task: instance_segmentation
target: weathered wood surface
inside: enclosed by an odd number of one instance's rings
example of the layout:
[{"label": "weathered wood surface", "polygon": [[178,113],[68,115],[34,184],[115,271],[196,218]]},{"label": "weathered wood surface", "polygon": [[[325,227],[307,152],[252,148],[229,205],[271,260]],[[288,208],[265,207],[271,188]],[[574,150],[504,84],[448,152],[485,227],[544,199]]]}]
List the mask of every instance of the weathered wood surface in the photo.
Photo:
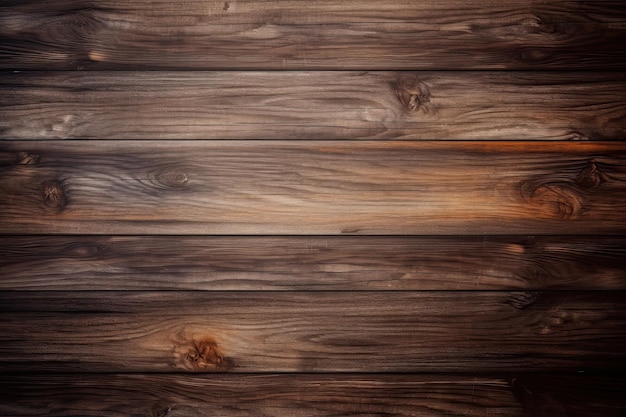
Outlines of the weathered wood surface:
[{"label": "weathered wood surface", "polygon": [[304,374],[286,375],[192,375],[127,374],[121,375],[73,374],[0,375],[0,414],[15,416],[127,416],[174,417],[219,415],[225,417],[264,416],[287,417],[298,416],[335,417],[392,415],[396,416],[463,417],[493,416],[498,417],[570,417],[575,416],[598,417],[622,417],[626,411],[626,384],[623,378],[612,376],[556,374],[523,374],[514,376],[449,374],[387,375]]},{"label": "weathered wood surface", "polygon": [[0,376],[0,414],[16,416],[109,416],[113,413],[117,416],[181,417],[186,416],[272,416],[276,417],[355,416],[393,415],[398,417],[415,415],[457,417],[484,415],[505,417],[522,416],[522,407],[512,394],[508,381],[504,378],[448,375],[443,376],[367,375],[350,376],[340,375],[229,375],[195,376],[151,375],[39,375],[35,377],[26,375]]},{"label": "weathered wood surface", "polygon": [[448,374],[392,375],[299,374],[295,375],[191,375],[133,374],[117,375],[63,374],[10,375],[0,375],[0,414],[15,416],[108,416],[191,417],[215,415],[227,417],[262,416],[342,417],[391,415],[396,416],[468,417],[483,416],[506,417],[570,417],[575,416],[622,417],[626,409],[626,402],[622,395],[625,385],[624,379],[610,376],[562,375],[521,375],[509,376]]},{"label": "weathered wood surface", "polygon": [[181,371],[200,372],[462,372],[561,370],[623,370],[626,366],[626,309],[624,292],[402,292],[178,292],[0,292],[0,371],[163,372]]},{"label": "weathered wood surface", "polygon": [[626,63],[622,42],[626,33],[626,11],[621,0],[584,1],[568,0],[422,0],[408,2],[401,0],[296,1],[209,1],[191,0],[180,3],[163,0],[93,0],[85,1],[67,0],[45,1],[4,0],[0,5],[0,67],[7,69],[191,69],[260,69],[464,69],[511,68],[592,69],[623,68]]},{"label": "weathered wood surface", "polygon": [[9,139],[377,139],[532,139],[623,139],[626,135],[626,79],[624,73],[588,72],[558,73],[536,72],[216,72],[22,72],[1,74],[0,95],[4,96],[0,114],[0,138]]},{"label": "weathered wood surface", "polygon": [[237,236],[5,236],[0,238],[0,290],[293,290],[298,291],[321,290],[528,290],[553,289],[626,290],[626,237],[530,237],[477,237],[400,237],[382,236],[362,237],[340,236],[265,236],[261,237]]},{"label": "weathered wood surface", "polygon": [[0,153],[0,233],[12,234],[407,234],[623,234],[626,230],[626,144],[619,142],[585,143],[559,142],[379,142],[163,141],[3,142]]}]

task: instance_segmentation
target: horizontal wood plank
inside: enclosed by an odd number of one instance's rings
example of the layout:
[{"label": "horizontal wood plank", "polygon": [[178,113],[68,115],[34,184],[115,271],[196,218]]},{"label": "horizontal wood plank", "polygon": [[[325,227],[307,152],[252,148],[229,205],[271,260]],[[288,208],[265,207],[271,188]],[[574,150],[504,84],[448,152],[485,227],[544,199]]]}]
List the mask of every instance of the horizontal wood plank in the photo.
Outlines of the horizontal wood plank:
[{"label": "horizontal wood plank", "polygon": [[623,378],[608,376],[594,376],[565,374],[498,376],[477,374],[413,375],[343,375],[298,374],[294,375],[187,375],[139,374],[121,375],[57,374],[13,375],[0,375],[0,414],[15,416],[108,416],[113,413],[118,416],[184,417],[214,415],[225,416],[322,417],[392,415],[396,416],[473,417],[480,415],[499,417],[521,417],[525,415],[552,417],[569,417],[574,416],[621,417],[626,411],[626,402],[622,396],[626,383]]},{"label": "horizontal wood plank", "polygon": [[0,75],[0,93],[6,101],[0,109],[0,139],[335,139],[499,139],[503,140],[622,139],[626,136],[626,81],[624,73],[590,72],[558,73],[532,72],[252,72],[19,72]]},{"label": "horizontal wood plank", "polygon": [[174,236],[0,236],[0,290],[237,290],[450,290],[555,289],[626,290],[626,237],[398,237],[302,236],[282,237]]},{"label": "horizontal wood plank", "polygon": [[291,69],[491,69],[512,68],[589,69],[624,68],[626,57],[622,52],[622,44],[626,31],[626,13],[621,0],[578,1],[574,0],[451,0],[444,2],[433,0],[406,1],[400,0],[317,1],[187,0],[183,5],[164,0],[68,0],[46,1],[4,0],[0,9],[0,67],[7,69],[222,69],[242,68]]},{"label": "horizontal wood plank", "polygon": [[73,371],[106,372],[427,372],[541,370],[584,371],[626,369],[626,337],[623,331],[626,321],[626,298],[622,292],[386,292],[134,292],[0,292],[0,370],[20,372]]},{"label": "horizontal wood plank", "polygon": [[249,141],[128,142],[110,141],[72,142],[4,142],[0,148],[0,194],[0,233],[9,234],[391,234],[403,235],[481,234],[620,234],[626,232],[626,143],[476,142],[293,142]]},{"label": "horizontal wood plank", "polygon": [[[394,375],[314,375],[308,374],[286,375],[222,375],[200,376],[176,375],[54,375],[26,375],[0,376],[0,414],[16,416],[109,416],[113,413],[118,416],[182,417],[187,416],[286,416],[372,416],[376,415],[468,417],[485,414],[503,417],[522,416],[523,407],[513,395],[509,381],[504,378],[470,375],[420,376]],[[599,398],[609,397],[605,394]]]}]

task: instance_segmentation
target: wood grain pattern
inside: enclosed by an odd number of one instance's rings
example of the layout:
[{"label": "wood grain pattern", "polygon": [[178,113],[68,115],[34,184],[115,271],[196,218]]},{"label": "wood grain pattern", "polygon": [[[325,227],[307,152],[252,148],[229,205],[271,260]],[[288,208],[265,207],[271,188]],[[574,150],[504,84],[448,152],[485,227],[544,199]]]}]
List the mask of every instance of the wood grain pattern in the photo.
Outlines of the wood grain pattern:
[{"label": "wood grain pattern", "polygon": [[339,2],[331,0],[309,1],[215,1],[186,0],[184,4],[163,0],[94,0],[84,1],[68,0],[46,1],[4,0],[0,13],[0,67],[7,69],[151,69],[157,68],[196,69],[260,69],[464,69],[511,68],[592,69],[623,68],[626,62],[621,46],[626,32],[626,13],[621,0],[584,1],[568,0],[452,0],[444,2],[435,0],[403,1],[351,0]]},{"label": "wood grain pattern", "polygon": [[496,237],[404,237],[296,236],[231,237],[220,236],[5,236],[0,239],[0,290],[174,290],[283,290],[300,291],[323,290],[499,290],[506,289],[529,290],[552,289],[626,290],[626,237]]},{"label": "wood grain pattern", "polygon": [[626,298],[622,292],[388,292],[179,292],[69,292],[0,292],[0,371],[39,372],[173,372],[435,372],[538,371],[623,370],[626,366],[626,338],[623,329],[626,324]]},{"label": "wood grain pattern", "polygon": [[172,375],[67,375],[20,375],[0,376],[0,414],[16,416],[109,416],[113,414],[120,416],[180,417],[185,416],[272,416],[277,417],[308,416],[377,416],[381,415],[466,417],[484,415],[503,417],[522,417],[522,406],[512,394],[509,381],[502,377],[467,375],[331,375],[220,375],[202,376]]},{"label": "wood grain pattern", "polygon": [[220,416],[621,417],[626,415],[626,135],[626,8],[623,0],[184,0],[0,0],[0,416]]},{"label": "wood grain pattern", "polygon": [[0,155],[0,190],[5,197],[0,201],[0,232],[7,234],[337,234],[592,234],[618,234],[626,232],[626,143],[474,142],[240,142],[234,141],[126,142],[104,141],[82,142],[47,142],[9,142],[2,145]]},{"label": "wood grain pattern", "polygon": [[0,375],[0,414],[15,416],[109,416],[113,413],[118,416],[176,417],[217,415],[226,417],[263,416],[342,417],[391,415],[395,416],[470,417],[480,416],[511,417],[531,416],[538,417],[622,417],[626,409],[626,402],[621,394],[626,386],[623,377],[574,374],[525,374],[510,376],[448,374],[390,375],[358,374],[236,375],[125,374],[121,375],[65,374],[8,375]]},{"label": "wood grain pattern", "polygon": [[0,78],[0,93],[7,103],[0,108],[0,139],[382,139],[500,139],[504,140],[571,139],[577,140],[620,139],[626,136],[626,80],[624,73],[588,72],[556,73],[534,72],[230,72],[32,72],[4,73]]}]

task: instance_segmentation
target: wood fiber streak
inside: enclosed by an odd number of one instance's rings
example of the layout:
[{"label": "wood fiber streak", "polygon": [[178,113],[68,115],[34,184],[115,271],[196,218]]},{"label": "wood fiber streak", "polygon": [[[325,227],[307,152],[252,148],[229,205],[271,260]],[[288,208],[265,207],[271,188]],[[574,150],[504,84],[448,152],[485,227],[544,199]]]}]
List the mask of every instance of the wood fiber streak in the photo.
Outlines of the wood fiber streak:
[{"label": "wood fiber streak", "polygon": [[213,375],[209,376],[165,375],[20,375],[0,376],[0,413],[16,416],[85,416],[108,416],[112,413],[118,416],[237,416],[313,417],[324,416],[378,416],[383,415],[412,416],[471,417],[481,415],[508,417],[522,416],[522,405],[514,398],[509,379],[501,377],[484,377],[473,375],[346,375]]},{"label": "wood fiber streak", "polygon": [[234,141],[140,142],[91,141],[78,143],[53,141],[49,142],[4,142],[0,148],[0,208],[1,234],[392,234],[615,234],[626,232],[626,143],[478,142],[238,142]]},{"label": "wood fiber streak", "polygon": [[621,0],[586,1],[564,0],[452,0],[448,1],[426,0],[407,2],[402,0],[304,1],[211,1],[187,0],[182,4],[164,0],[81,0],[40,1],[4,0],[0,9],[0,67],[6,69],[368,69],[590,69],[625,68],[626,56],[621,49],[626,30],[626,11]]},{"label": "wood fiber streak", "polygon": [[622,292],[354,292],[107,292],[0,292],[0,371],[24,372],[173,372],[467,372],[560,370],[564,371],[623,370],[626,365],[626,338],[623,329],[626,324],[626,298]]},{"label": "wood fiber streak", "polygon": [[311,236],[300,237],[152,236],[127,237],[121,236],[61,236],[57,237],[5,236],[0,239],[0,289],[5,290],[204,290],[378,290],[528,290],[555,289],[626,290],[626,238],[622,237],[385,237]]},{"label": "wood fiber streak", "polygon": [[626,82],[625,73],[587,72],[558,73],[536,72],[222,72],[21,72],[4,74],[0,79],[0,92],[5,102],[0,109],[0,139],[349,139],[434,139],[579,140],[622,139],[626,134]]}]

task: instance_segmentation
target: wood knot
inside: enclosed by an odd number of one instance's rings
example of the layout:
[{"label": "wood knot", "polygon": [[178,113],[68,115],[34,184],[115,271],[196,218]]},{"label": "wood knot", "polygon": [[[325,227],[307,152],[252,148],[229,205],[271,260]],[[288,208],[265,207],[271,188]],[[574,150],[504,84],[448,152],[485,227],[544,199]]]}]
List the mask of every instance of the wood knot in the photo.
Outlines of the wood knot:
[{"label": "wood knot", "polygon": [[235,366],[233,360],[224,356],[215,340],[209,337],[193,338],[177,346],[175,350],[175,357],[179,365],[186,369],[198,372],[227,371]]},{"label": "wood knot", "polygon": [[542,175],[532,178],[521,183],[521,195],[527,202],[535,204],[542,208],[563,219],[575,219],[584,213],[586,198],[592,193],[591,189],[597,188],[605,182],[606,178],[594,162],[590,161],[585,166],[576,176],[571,172],[556,173],[549,175]]},{"label": "wood knot", "polygon": [[164,190],[171,189],[181,189],[187,187],[189,179],[185,172],[164,170],[160,172],[155,173],[152,179],[153,186]]},{"label": "wood knot", "polygon": [[573,183],[562,181],[554,181],[544,178],[539,178],[525,181],[521,187],[521,196],[529,203],[534,204],[541,208],[550,216],[555,216],[562,219],[574,219],[583,213],[584,197],[576,188]]},{"label": "wood knot", "polygon": [[603,183],[603,178],[601,173],[593,162],[589,162],[586,167],[582,170],[575,180],[577,184],[584,188],[591,188],[599,186]]},{"label": "wood knot", "polygon": [[430,110],[430,94],[429,87],[414,74],[408,74],[402,76],[398,81],[395,87],[396,95],[404,107],[409,111],[417,111],[421,109],[427,114]]},{"label": "wood knot", "polygon": [[67,199],[61,183],[53,180],[54,181],[44,181],[42,184],[42,192],[44,205],[48,208],[58,212],[63,210],[67,204]]}]

